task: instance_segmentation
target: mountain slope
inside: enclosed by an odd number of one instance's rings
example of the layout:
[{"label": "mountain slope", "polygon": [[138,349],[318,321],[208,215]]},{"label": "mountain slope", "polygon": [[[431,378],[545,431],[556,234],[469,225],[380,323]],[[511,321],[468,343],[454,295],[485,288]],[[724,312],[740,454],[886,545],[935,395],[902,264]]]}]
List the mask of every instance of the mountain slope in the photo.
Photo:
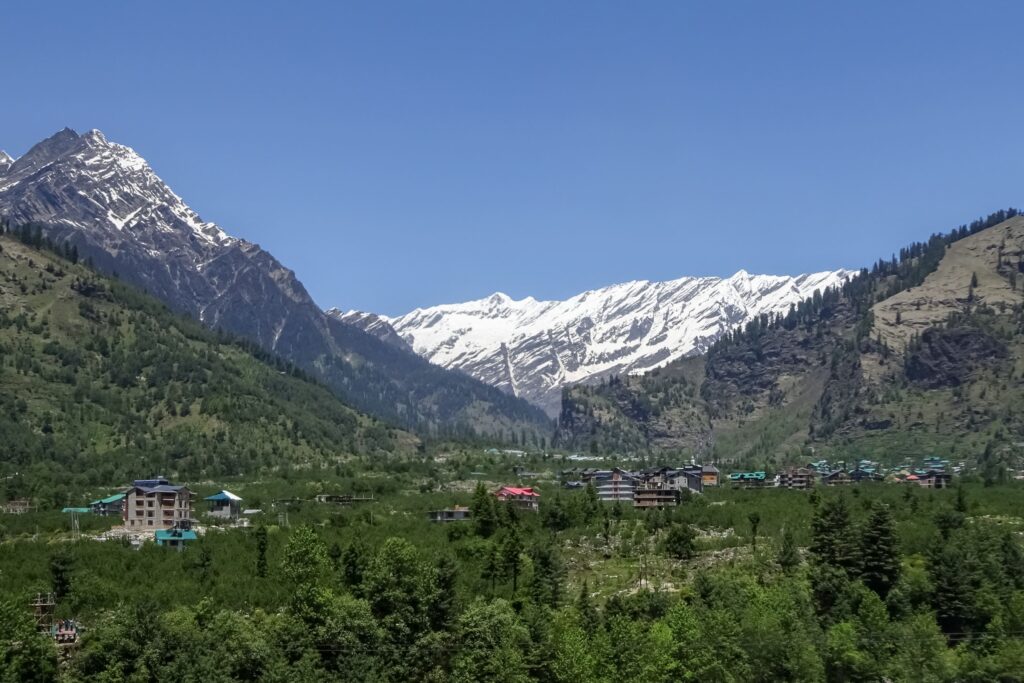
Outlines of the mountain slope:
[{"label": "mountain slope", "polygon": [[[990,476],[1020,455],[1024,435],[1024,218],[1011,209],[904,249],[899,260],[879,262],[844,285],[800,305],[794,313],[778,318],[761,317],[713,345],[700,367],[686,372],[687,358],[646,377],[628,377],[606,386],[571,388],[564,397],[557,442],[576,448],[610,448],[626,439],[637,452],[674,450],[752,466],[771,466],[816,455],[898,461],[935,451],[982,463]],[[652,431],[650,414],[633,410],[628,406],[657,405],[656,398],[667,394],[675,399],[661,407],[662,420],[675,418],[674,442]],[[707,420],[681,419],[693,413]]]},{"label": "mountain slope", "polygon": [[742,270],[729,278],[689,277],[663,282],[634,281],[581,293],[564,301],[513,300],[500,292],[478,301],[419,309],[389,320],[393,329],[424,357],[441,366],[456,369],[544,407],[551,414],[558,414],[562,387],[610,375],[644,373],[684,356],[703,353],[717,338],[758,315],[782,313],[817,291],[838,285],[853,273],[843,270],[796,276],[749,275]]},{"label": "mountain slope", "polygon": [[80,135],[67,128],[39,144],[7,167],[0,165],[0,214],[14,224],[39,223],[54,241],[73,243],[103,271],[116,272],[178,310],[196,317],[206,325],[236,333],[308,370],[354,406],[401,425],[425,432],[497,432],[548,429],[545,417],[531,406],[461,374],[449,372],[432,365],[402,347],[385,343],[357,327],[322,313],[292,272],[259,246],[227,235],[218,225],[204,221],[173,192],[132,149],[108,142],[98,130]]},{"label": "mountain slope", "polygon": [[[61,497],[70,486],[100,486],[157,473],[191,479],[236,474],[257,474],[263,469],[333,463],[358,454],[414,453],[418,440],[346,406],[325,388],[302,377],[300,370],[269,357],[247,342],[234,341],[207,330],[132,287],[9,236],[0,237],[0,442],[4,444],[0,470],[9,497],[46,494],[58,505],[67,503]],[[19,489],[24,481],[51,485],[28,491]]]}]

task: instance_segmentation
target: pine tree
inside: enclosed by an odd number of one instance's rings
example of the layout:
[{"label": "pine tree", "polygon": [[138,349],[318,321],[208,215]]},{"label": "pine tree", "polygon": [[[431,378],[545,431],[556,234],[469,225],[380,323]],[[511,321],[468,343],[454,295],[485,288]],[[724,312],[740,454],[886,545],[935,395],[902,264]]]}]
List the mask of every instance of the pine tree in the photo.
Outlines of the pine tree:
[{"label": "pine tree", "polygon": [[481,576],[485,580],[489,582],[490,590],[492,596],[495,590],[495,584],[502,574],[502,562],[498,546],[494,543],[490,543],[488,552],[486,556]]},{"label": "pine tree", "polygon": [[588,634],[592,635],[598,625],[599,616],[590,596],[589,585],[585,578],[581,587],[580,592],[576,601],[576,607],[580,617],[580,621],[583,628]]},{"label": "pine tree", "polygon": [[503,567],[507,575],[511,577],[513,584],[513,594],[518,590],[518,580],[521,570],[521,557],[523,550],[523,544],[516,527],[513,526],[508,528],[503,541],[501,554],[502,558]]},{"label": "pine tree", "polygon": [[544,605],[553,609],[557,609],[561,603],[563,582],[565,573],[563,564],[554,545],[549,542],[542,542],[534,547],[531,556],[533,567],[533,574],[530,586],[531,598],[535,604]]},{"label": "pine tree", "polygon": [[876,501],[861,534],[861,576],[864,583],[884,600],[899,578],[901,567],[894,520],[887,506]]},{"label": "pine tree", "polygon": [[478,482],[471,504],[471,515],[476,533],[482,537],[487,538],[493,534],[497,526],[495,501],[493,496],[489,493],[483,483]]},{"label": "pine tree", "polygon": [[810,551],[816,562],[844,570],[849,575],[856,575],[859,563],[856,540],[845,498],[841,495],[823,503],[816,511],[811,524],[812,535]]},{"label": "pine tree", "polygon": [[268,542],[267,537],[267,531],[265,526],[261,525],[256,529],[256,561],[255,568],[256,576],[262,578],[267,576],[267,560],[266,555]]},{"label": "pine tree", "polygon": [[969,508],[965,490],[962,483],[957,486],[956,502],[954,509],[959,513],[966,515]]},{"label": "pine tree", "polygon": [[345,549],[342,555],[341,561],[342,581],[354,594],[358,594],[362,582],[366,564],[365,554],[361,546],[351,542]]},{"label": "pine tree", "polygon": [[798,549],[791,529],[787,527],[783,530],[782,542],[777,559],[778,563],[784,572],[789,572],[799,566],[801,561]]},{"label": "pine tree", "polygon": [[65,548],[60,548],[51,558],[50,564],[51,580],[51,584],[55,599],[59,602],[70,593],[71,587],[71,572],[73,565],[73,561],[69,551]]},{"label": "pine tree", "polygon": [[438,558],[435,568],[437,590],[430,611],[431,627],[437,631],[443,631],[450,627],[457,611],[456,583],[457,579],[457,565],[451,557],[446,555]]}]

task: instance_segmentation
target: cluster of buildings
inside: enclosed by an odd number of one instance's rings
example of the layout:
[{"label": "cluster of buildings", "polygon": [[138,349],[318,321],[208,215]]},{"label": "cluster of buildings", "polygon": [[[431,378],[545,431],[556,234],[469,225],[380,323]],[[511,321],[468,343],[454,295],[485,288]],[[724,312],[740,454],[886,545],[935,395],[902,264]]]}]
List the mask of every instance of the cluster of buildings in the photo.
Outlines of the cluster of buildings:
[{"label": "cluster of buildings", "polygon": [[[188,542],[197,538],[193,508],[194,493],[186,486],[174,484],[164,478],[134,480],[131,486],[106,497],[91,502],[87,508],[65,508],[63,512],[96,514],[102,516],[117,516],[121,518],[124,530],[128,532],[152,532],[154,541],[159,545],[181,549]],[[207,512],[210,516],[226,520],[237,519],[242,511],[240,497],[225,489],[204,499],[207,504]]]},{"label": "cluster of buildings", "polygon": [[769,476],[765,471],[737,472],[730,473],[726,478],[731,485],[744,488],[776,487],[795,489],[806,489],[818,485],[833,486],[875,481],[904,482],[928,488],[945,488],[949,486],[954,472],[959,472],[960,467],[951,467],[949,461],[933,456],[924,459],[920,466],[903,465],[887,471],[876,462],[862,459],[849,468],[845,462],[831,463],[826,460],[819,460],[802,467],[790,467],[780,471],[773,476]]},{"label": "cluster of buildings", "polygon": [[637,508],[648,508],[671,507],[679,504],[683,491],[702,493],[706,488],[720,485],[720,471],[713,465],[690,464],[680,467],[658,466],[632,471],[621,468],[601,469],[590,468],[566,470],[561,473],[565,488],[581,488],[592,485],[600,501],[627,504]]},{"label": "cluster of buildings", "polygon": [[[497,501],[508,504],[520,510],[530,512],[539,512],[540,493],[531,487],[502,486],[491,494]],[[467,507],[457,505],[446,509],[431,511],[427,513],[428,519],[433,522],[442,523],[470,520],[472,511]]]}]

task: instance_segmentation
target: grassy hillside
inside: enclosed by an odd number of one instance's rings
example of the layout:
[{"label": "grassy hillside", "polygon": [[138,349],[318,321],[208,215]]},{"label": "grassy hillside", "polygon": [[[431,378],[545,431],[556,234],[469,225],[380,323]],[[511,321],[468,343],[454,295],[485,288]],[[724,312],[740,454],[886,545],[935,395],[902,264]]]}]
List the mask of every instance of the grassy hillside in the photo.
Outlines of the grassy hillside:
[{"label": "grassy hillside", "polygon": [[415,450],[416,439],[353,410],[293,368],[246,345],[208,331],[129,286],[102,276],[53,252],[31,247],[9,235],[0,237],[0,438],[4,448],[0,466],[0,496],[10,498],[28,495],[63,505],[68,490],[112,486],[131,478],[159,474],[191,479],[246,473],[343,460],[355,456]]},{"label": "grassy hillside", "polygon": [[[903,249],[899,259],[878,262],[840,290],[825,292],[778,319],[762,318],[713,346],[702,365],[702,373],[685,372],[695,361],[672,364],[657,376],[620,380],[630,390],[632,404],[644,404],[657,396],[679,396],[675,412],[696,417],[658,439],[646,438],[643,421],[616,400],[616,382],[598,388],[574,388],[566,393],[558,441],[578,449],[611,447],[634,452],[666,453],[673,438],[686,444],[682,451],[727,462],[769,467],[799,460],[812,453],[837,458],[864,457],[892,462],[937,452],[982,463],[991,477],[1004,477],[1006,468],[1019,466],[1024,438],[1024,384],[1020,380],[1024,362],[1024,219],[1011,209]],[[706,415],[709,433],[699,435],[691,427]],[[586,425],[571,417],[590,411],[595,415]]]}]

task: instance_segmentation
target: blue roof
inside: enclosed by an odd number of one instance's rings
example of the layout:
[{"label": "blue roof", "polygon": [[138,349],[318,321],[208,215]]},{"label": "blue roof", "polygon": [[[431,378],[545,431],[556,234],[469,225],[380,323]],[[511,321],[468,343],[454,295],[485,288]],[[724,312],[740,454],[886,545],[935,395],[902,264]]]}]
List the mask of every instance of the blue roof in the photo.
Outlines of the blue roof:
[{"label": "blue roof", "polygon": [[196,532],[191,530],[172,529],[162,530],[155,531],[155,539],[158,543],[177,540],[182,541],[192,541],[197,540]]},{"label": "blue roof", "polygon": [[210,501],[241,501],[242,499],[238,496],[226,490],[222,490],[216,494],[206,497],[205,500]]}]

